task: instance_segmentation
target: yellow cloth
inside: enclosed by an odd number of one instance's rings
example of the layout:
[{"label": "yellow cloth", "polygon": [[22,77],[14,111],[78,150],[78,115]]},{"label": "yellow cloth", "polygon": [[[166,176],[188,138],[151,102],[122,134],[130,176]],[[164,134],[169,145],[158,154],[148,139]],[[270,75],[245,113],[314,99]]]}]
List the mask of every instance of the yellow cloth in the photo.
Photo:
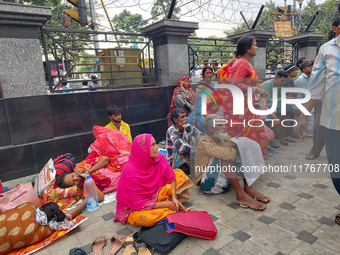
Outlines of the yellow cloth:
[{"label": "yellow cloth", "polygon": [[[206,136],[202,136],[198,142],[195,158],[195,182],[197,186],[202,177],[203,173],[201,170],[203,166],[207,166],[209,163],[212,157],[214,157],[227,161],[234,161],[235,159],[236,153],[235,149],[234,149],[230,147],[223,147],[223,145],[220,146],[216,144],[216,142],[212,139],[210,135],[204,135]],[[231,138],[227,138],[225,142],[229,142]],[[197,169],[199,169],[196,171],[196,166],[200,166]]]},{"label": "yellow cloth", "polygon": [[[169,214],[176,213],[168,208],[159,208],[157,209],[146,210],[138,211],[132,211],[128,217],[127,222],[133,225],[150,227],[155,225],[159,221],[163,219]],[[194,186],[194,185],[191,181],[183,171],[179,169],[174,169],[176,180],[176,188],[179,202],[183,202],[189,199],[188,189]],[[160,188],[159,193],[157,198],[157,202],[164,201],[170,201],[173,195],[173,190],[171,184],[167,184]]]},{"label": "yellow cloth", "polygon": [[[131,135],[130,126],[126,123],[123,121],[120,122],[120,127],[119,131],[123,132],[131,143],[132,143],[132,139]],[[114,130],[118,130],[115,125],[113,125],[112,121],[107,125],[104,127]]]}]

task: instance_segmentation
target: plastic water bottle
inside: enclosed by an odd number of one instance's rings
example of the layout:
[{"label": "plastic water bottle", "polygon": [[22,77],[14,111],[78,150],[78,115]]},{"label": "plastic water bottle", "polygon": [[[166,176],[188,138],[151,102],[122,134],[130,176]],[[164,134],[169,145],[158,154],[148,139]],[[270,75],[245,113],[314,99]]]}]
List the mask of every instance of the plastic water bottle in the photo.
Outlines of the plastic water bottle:
[{"label": "plastic water bottle", "polygon": [[94,181],[91,177],[90,174],[86,174],[86,179],[84,183],[85,195],[87,209],[89,212],[93,212],[97,210],[98,210],[99,206],[98,197],[96,190],[96,186]]}]

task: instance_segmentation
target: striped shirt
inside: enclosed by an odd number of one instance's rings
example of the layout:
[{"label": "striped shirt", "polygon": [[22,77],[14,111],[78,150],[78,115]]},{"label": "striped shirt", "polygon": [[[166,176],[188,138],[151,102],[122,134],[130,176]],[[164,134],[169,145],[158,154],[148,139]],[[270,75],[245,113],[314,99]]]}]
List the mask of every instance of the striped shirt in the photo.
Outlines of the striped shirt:
[{"label": "striped shirt", "polygon": [[320,125],[324,126],[330,129],[336,130],[340,130],[340,103],[337,103],[340,99],[340,36],[322,45],[316,58],[314,63],[309,85],[308,89],[311,91],[311,99],[322,100],[322,110],[320,120]]},{"label": "striped shirt", "polygon": [[192,139],[193,135],[195,137],[202,134],[197,128],[191,125],[187,126],[189,127],[184,128],[183,135],[182,135],[177,127],[173,124],[168,129],[166,133],[166,158],[171,166],[173,164],[172,163],[174,155],[174,150],[176,150],[181,154],[190,154],[191,150],[191,146],[193,141]]}]

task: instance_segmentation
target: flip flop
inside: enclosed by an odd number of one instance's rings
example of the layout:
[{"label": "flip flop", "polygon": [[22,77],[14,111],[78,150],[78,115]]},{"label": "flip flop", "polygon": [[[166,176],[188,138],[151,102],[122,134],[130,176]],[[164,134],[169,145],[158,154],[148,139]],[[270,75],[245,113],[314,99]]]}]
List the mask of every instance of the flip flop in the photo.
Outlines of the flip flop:
[{"label": "flip flop", "polygon": [[114,255],[121,249],[125,242],[126,238],[124,235],[116,235],[111,238],[111,243],[112,245],[110,249],[106,254],[107,255]]},{"label": "flip flop", "polygon": [[313,160],[317,158],[319,155],[314,155],[310,153],[308,153],[305,157],[305,159],[309,160]]},{"label": "flip flop", "polygon": [[[242,203],[239,204],[241,208],[249,208],[249,206],[245,204],[240,204]],[[257,201],[258,200],[254,197],[248,194],[248,196],[252,198]]]},{"label": "flip flop", "polygon": [[102,248],[103,250],[103,248],[106,244],[106,237],[103,235],[96,237],[92,243],[93,255],[102,255],[103,253]]},{"label": "flip flop", "polygon": [[289,146],[289,143],[286,141],[282,139],[281,138],[280,143],[281,145],[285,146]]},{"label": "flip flop", "polygon": [[128,237],[124,243],[124,250],[123,255],[137,255],[137,252],[135,248],[135,243],[133,237]]},{"label": "flip flop", "polygon": [[148,249],[146,244],[144,243],[142,243],[140,244],[135,247],[137,252],[138,252],[138,255],[152,255],[149,249]]},{"label": "flip flop", "polygon": [[290,137],[286,137],[282,139],[284,140],[291,143],[296,143],[296,140]]},{"label": "flip flop", "polygon": [[87,254],[83,249],[79,248],[74,248],[69,251],[69,255],[87,255]]},{"label": "flip flop", "polygon": [[336,215],[335,218],[335,222],[340,225],[340,213]]}]

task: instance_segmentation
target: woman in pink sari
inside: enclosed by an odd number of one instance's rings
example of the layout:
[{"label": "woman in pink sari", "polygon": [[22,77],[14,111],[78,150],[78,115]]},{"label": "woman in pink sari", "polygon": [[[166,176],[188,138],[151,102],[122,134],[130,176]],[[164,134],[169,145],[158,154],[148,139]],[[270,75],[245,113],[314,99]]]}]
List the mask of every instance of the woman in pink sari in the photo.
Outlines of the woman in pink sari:
[{"label": "woman in pink sari", "polygon": [[151,134],[140,134],[133,141],[129,160],[122,171],[121,177],[119,181],[117,193],[117,208],[115,221],[123,223],[127,222],[133,225],[146,226],[152,226],[169,214],[173,213],[179,210],[187,211],[180,201],[185,201],[189,199],[188,190],[194,185],[189,178],[185,175],[183,171],[179,169],[172,170],[166,159],[158,152],[158,148],[155,140]]}]

